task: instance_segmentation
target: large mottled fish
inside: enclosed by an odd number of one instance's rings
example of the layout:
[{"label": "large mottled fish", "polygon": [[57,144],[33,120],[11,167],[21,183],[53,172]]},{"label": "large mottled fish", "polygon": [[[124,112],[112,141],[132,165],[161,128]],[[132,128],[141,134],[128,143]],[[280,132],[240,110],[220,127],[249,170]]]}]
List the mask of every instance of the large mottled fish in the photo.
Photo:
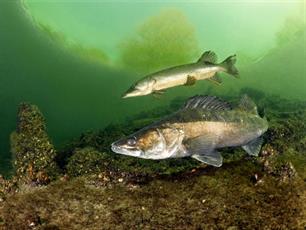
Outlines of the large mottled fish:
[{"label": "large mottled fish", "polygon": [[165,89],[181,85],[187,85],[185,86],[193,85],[198,80],[203,80],[205,79],[220,84],[222,79],[218,76],[218,72],[225,72],[236,77],[238,76],[238,71],[234,65],[236,61],[236,56],[234,55],[230,56],[221,63],[217,64],[217,57],[215,53],[211,51],[205,51],[197,62],[178,66],[162,70],[158,72],[150,74],[141,79],[132,86],[123,96],[123,98],[139,96],[147,95],[152,93],[155,94],[159,94],[163,93]]},{"label": "large mottled fish", "polygon": [[268,123],[266,119],[259,116],[257,112],[257,108],[253,101],[246,96],[242,97],[240,104],[233,110],[229,104],[213,96],[196,96],[189,99],[185,104],[183,108],[171,115],[142,129],[131,135],[115,142],[111,146],[112,152],[141,158],[158,160],[169,158],[178,158],[190,156],[204,163],[218,167],[222,165],[222,156],[216,149],[233,146],[241,146],[249,155],[258,156],[263,140],[261,136],[265,133],[268,128]]}]

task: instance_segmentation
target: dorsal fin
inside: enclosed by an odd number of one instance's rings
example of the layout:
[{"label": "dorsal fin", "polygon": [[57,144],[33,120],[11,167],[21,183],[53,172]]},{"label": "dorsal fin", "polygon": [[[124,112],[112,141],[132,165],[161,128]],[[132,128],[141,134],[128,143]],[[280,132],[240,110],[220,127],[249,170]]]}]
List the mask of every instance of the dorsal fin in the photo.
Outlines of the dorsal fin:
[{"label": "dorsal fin", "polygon": [[241,110],[248,112],[252,114],[254,114],[258,115],[257,107],[255,103],[246,95],[243,95],[240,101],[240,103],[238,107]]},{"label": "dorsal fin", "polygon": [[210,110],[230,110],[231,108],[230,104],[221,100],[218,98],[214,96],[208,96],[198,95],[193,97],[192,97],[187,100],[183,108],[186,109],[195,109],[200,108]]},{"label": "dorsal fin", "polygon": [[206,53],[205,51],[199,59],[198,62],[210,63],[215,64],[217,61],[217,55],[212,51],[206,51]]}]

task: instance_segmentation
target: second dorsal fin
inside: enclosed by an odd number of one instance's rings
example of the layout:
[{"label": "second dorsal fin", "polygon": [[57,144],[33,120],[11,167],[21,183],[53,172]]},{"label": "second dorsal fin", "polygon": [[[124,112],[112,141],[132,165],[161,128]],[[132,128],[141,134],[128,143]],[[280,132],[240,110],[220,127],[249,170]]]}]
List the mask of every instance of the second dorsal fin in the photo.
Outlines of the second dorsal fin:
[{"label": "second dorsal fin", "polygon": [[253,114],[258,115],[257,107],[255,103],[246,95],[243,95],[240,101],[240,104],[238,106],[239,109],[247,112]]},{"label": "second dorsal fin", "polygon": [[230,104],[226,102],[223,101],[217,97],[213,96],[208,96],[199,95],[192,97],[187,100],[183,108],[184,109],[195,109],[200,108],[210,110],[230,110],[231,108]]}]

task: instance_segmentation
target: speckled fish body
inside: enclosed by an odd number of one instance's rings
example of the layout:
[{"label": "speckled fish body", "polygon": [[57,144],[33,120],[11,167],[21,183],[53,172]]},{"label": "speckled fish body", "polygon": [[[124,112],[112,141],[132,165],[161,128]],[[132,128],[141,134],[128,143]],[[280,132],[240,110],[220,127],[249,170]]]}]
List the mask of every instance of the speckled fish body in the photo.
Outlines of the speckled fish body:
[{"label": "speckled fish body", "polygon": [[123,139],[113,143],[112,148],[114,152],[149,159],[157,159],[176,158],[190,156],[198,160],[214,166],[222,166],[222,156],[215,150],[220,148],[227,147],[241,146],[251,155],[258,155],[262,142],[261,137],[268,127],[266,119],[260,117],[257,113],[255,104],[246,97],[241,101],[241,106],[235,109],[231,109],[228,103],[223,102],[215,97],[207,96],[199,96],[189,99],[182,109],[158,122],[154,123]]}]

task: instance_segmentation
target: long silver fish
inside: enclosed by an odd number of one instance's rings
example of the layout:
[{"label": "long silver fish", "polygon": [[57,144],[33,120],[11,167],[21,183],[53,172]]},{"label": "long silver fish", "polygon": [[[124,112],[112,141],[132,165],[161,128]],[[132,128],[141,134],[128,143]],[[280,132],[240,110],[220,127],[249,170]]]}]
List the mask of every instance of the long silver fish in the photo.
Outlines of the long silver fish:
[{"label": "long silver fish", "polygon": [[238,76],[238,71],[234,65],[236,61],[236,56],[234,55],[230,56],[221,63],[217,65],[217,57],[215,53],[211,51],[205,51],[197,62],[178,66],[162,70],[158,72],[148,75],[141,79],[132,86],[130,88],[123,96],[123,98],[139,96],[147,95],[152,93],[155,94],[159,94],[163,93],[165,89],[181,85],[187,85],[185,86],[193,85],[198,80],[202,80],[204,79],[212,81],[218,84],[222,82],[220,78],[217,73],[220,72],[225,72],[236,77]]},{"label": "long silver fish", "polygon": [[268,123],[266,119],[259,116],[257,112],[257,108],[253,101],[246,96],[243,97],[238,107],[234,109],[227,103],[213,96],[196,96],[189,99],[185,104],[183,108],[171,115],[142,129],[131,135],[114,142],[111,146],[112,152],[141,158],[157,160],[169,158],[178,158],[190,156],[200,161],[213,166],[220,167],[223,161],[221,155],[216,149],[233,146],[241,146],[249,154],[255,156],[259,154],[263,140],[261,136],[265,133],[268,128]]}]

